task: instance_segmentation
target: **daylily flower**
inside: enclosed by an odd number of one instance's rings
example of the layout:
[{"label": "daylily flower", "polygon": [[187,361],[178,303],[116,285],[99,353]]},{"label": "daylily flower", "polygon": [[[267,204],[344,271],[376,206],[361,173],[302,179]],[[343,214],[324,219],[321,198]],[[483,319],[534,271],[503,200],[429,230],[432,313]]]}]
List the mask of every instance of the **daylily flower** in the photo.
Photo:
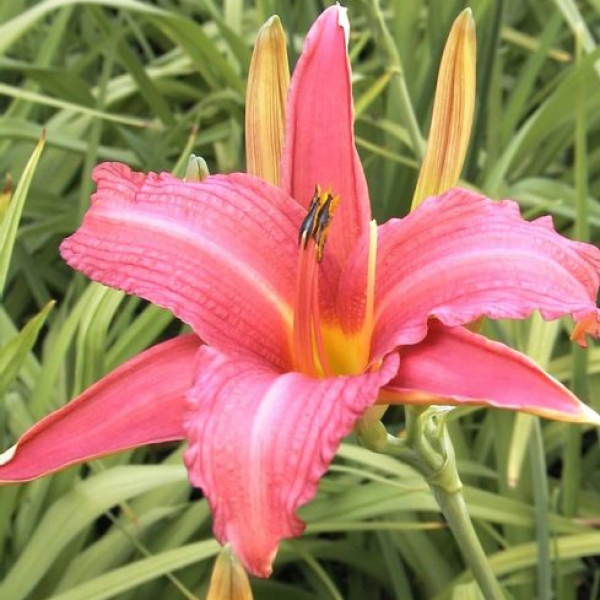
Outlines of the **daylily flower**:
[{"label": "daylily flower", "polygon": [[98,188],[81,228],[63,243],[60,251],[70,265],[95,280],[142,297],[168,309],[191,327],[194,333],[161,343],[122,365],[69,404],[35,425],[0,460],[0,481],[24,481],[94,457],[148,443],[187,439],[185,460],[191,482],[202,489],[213,509],[215,537],[230,544],[247,570],[267,577],[280,540],[301,534],[303,525],[294,512],[312,497],[339,444],[360,416],[375,403],[481,404],[519,410],[567,421],[600,423],[600,417],[520,353],[461,327],[483,315],[493,318],[524,318],[537,309],[548,320],[570,314],[576,322],[574,339],[584,345],[586,333],[600,334],[600,313],[594,304],[600,281],[600,250],[557,235],[549,217],[526,223],[513,201],[496,202],[460,188],[426,200],[408,216],[377,227],[372,219],[366,182],[354,143],[350,68],[347,55],[348,25],[345,10],[335,5],[324,12],[312,27],[292,79],[288,102],[286,140],[279,188],[249,174],[218,175],[186,183],[168,174],[142,174],[116,163],[101,164],[93,173]]}]

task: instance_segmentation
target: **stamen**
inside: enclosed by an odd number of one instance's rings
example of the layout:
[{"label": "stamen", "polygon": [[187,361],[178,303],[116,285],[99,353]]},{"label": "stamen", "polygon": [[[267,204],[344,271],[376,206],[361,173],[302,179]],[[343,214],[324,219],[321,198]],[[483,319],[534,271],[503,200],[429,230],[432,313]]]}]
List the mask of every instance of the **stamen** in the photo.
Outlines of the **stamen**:
[{"label": "stamen", "polygon": [[324,249],[333,214],[339,202],[339,196],[332,195],[329,189],[323,193],[320,186],[317,185],[306,216],[301,225],[299,233],[299,244],[306,249],[308,241],[313,239],[317,247],[317,261],[321,262],[323,258]]},{"label": "stamen", "polygon": [[325,245],[332,217],[339,201],[339,196],[332,195],[330,189],[323,193],[321,187],[317,185],[306,216],[301,225],[299,233],[299,256],[294,319],[294,347],[297,367],[300,371],[315,377],[321,375],[332,376],[332,370],[328,361],[320,323],[318,273],[318,265],[323,259]]},{"label": "stamen", "polygon": [[362,350],[361,352],[363,365],[366,366],[369,359],[371,347],[371,339],[373,327],[374,311],[374,298],[377,238],[378,231],[376,221],[372,220],[369,225],[369,238],[368,261],[367,271],[366,294],[365,317],[363,328],[363,333]]},{"label": "stamen", "polygon": [[333,376],[333,372],[329,364],[325,348],[322,330],[320,324],[319,298],[318,277],[314,277],[312,301],[313,329],[316,353],[318,358],[322,373],[327,377]]},{"label": "stamen", "polygon": [[294,318],[294,345],[297,367],[301,372],[317,377],[317,372],[313,354],[312,341],[312,313],[313,291],[316,267],[316,252],[314,242],[305,239],[306,235],[301,237],[301,250],[299,255]]},{"label": "stamen", "polygon": [[317,213],[319,205],[319,199],[321,195],[321,189],[319,185],[317,185],[309,206],[307,215],[302,222],[299,232],[298,245],[306,249],[309,240],[314,238],[314,234],[316,223]]}]

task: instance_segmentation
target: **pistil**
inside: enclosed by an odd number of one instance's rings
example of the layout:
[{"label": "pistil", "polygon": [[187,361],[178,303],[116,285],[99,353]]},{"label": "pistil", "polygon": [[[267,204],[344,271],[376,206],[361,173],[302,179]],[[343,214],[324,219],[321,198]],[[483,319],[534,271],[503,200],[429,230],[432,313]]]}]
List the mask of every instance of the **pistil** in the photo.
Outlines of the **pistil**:
[{"label": "pistil", "polygon": [[299,254],[294,321],[294,348],[297,370],[314,377],[331,376],[332,372],[327,356],[320,322],[318,277],[319,273],[319,264],[323,259],[326,240],[333,213],[339,201],[339,197],[332,195],[329,190],[322,192],[321,187],[317,186],[306,217],[302,223],[299,234]]}]

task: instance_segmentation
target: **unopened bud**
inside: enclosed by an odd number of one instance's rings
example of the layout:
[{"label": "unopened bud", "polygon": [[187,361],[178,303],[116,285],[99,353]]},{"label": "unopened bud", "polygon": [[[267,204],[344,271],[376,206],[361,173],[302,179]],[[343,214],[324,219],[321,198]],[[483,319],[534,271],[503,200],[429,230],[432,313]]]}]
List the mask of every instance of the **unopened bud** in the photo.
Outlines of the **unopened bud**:
[{"label": "unopened bud", "polygon": [[1,222],[8,209],[12,193],[12,178],[9,172],[6,176],[4,188],[0,193],[0,222]]},{"label": "unopened bud", "polygon": [[422,165],[412,203],[412,211],[427,197],[441,194],[456,185],[463,167],[471,132],[475,103],[476,69],[476,47],[475,24],[470,9],[465,9],[454,22],[444,50],[439,70],[434,102],[431,126],[426,154]]},{"label": "unopened bud", "polygon": [[273,16],[261,27],[256,40],[249,71],[246,99],[246,114],[245,125],[247,172],[258,176],[278,186],[280,179],[280,165],[284,142],[286,101],[290,78],[286,47],[285,33],[277,16]]},{"label": "unopened bud", "polygon": [[230,547],[226,546],[222,550],[215,563],[206,600],[253,600],[253,597],[248,577],[243,567],[233,553]]},{"label": "unopened bud", "polygon": [[186,168],[186,172],[184,177],[184,181],[202,181],[207,178],[210,174],[206,161],[201,157],[191,154]]}]

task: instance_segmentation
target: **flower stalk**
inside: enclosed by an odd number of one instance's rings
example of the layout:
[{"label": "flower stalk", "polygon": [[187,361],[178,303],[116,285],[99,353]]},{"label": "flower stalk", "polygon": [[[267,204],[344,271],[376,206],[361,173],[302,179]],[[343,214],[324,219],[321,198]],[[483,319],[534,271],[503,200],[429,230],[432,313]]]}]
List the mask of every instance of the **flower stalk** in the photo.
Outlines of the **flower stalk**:
[{"label": "flower stalk", "polygon": [[486,600],[506,600],[502,590],[492,570],[470,519],[462,491],[463,486],[458,473],[453,446],[445,422],[444,408],[432,407],[425,409],[414,407],[407,407],[406,435],[404,440],[389,434],[382,423],[376,419],[362,419],[356,429],[357,433],[362,444],[373,451],[394,456],[418,471],[427,481],[460,549],[465,562],[471,570]]},{"label": "flower stalk", "polygon": [[432,492],[451,530],[465,560],[472,572],[486,600],[505,600],[504,594],[492,570],[470,519],[462,491],[450,493],[440,487],[431,485]]}]

